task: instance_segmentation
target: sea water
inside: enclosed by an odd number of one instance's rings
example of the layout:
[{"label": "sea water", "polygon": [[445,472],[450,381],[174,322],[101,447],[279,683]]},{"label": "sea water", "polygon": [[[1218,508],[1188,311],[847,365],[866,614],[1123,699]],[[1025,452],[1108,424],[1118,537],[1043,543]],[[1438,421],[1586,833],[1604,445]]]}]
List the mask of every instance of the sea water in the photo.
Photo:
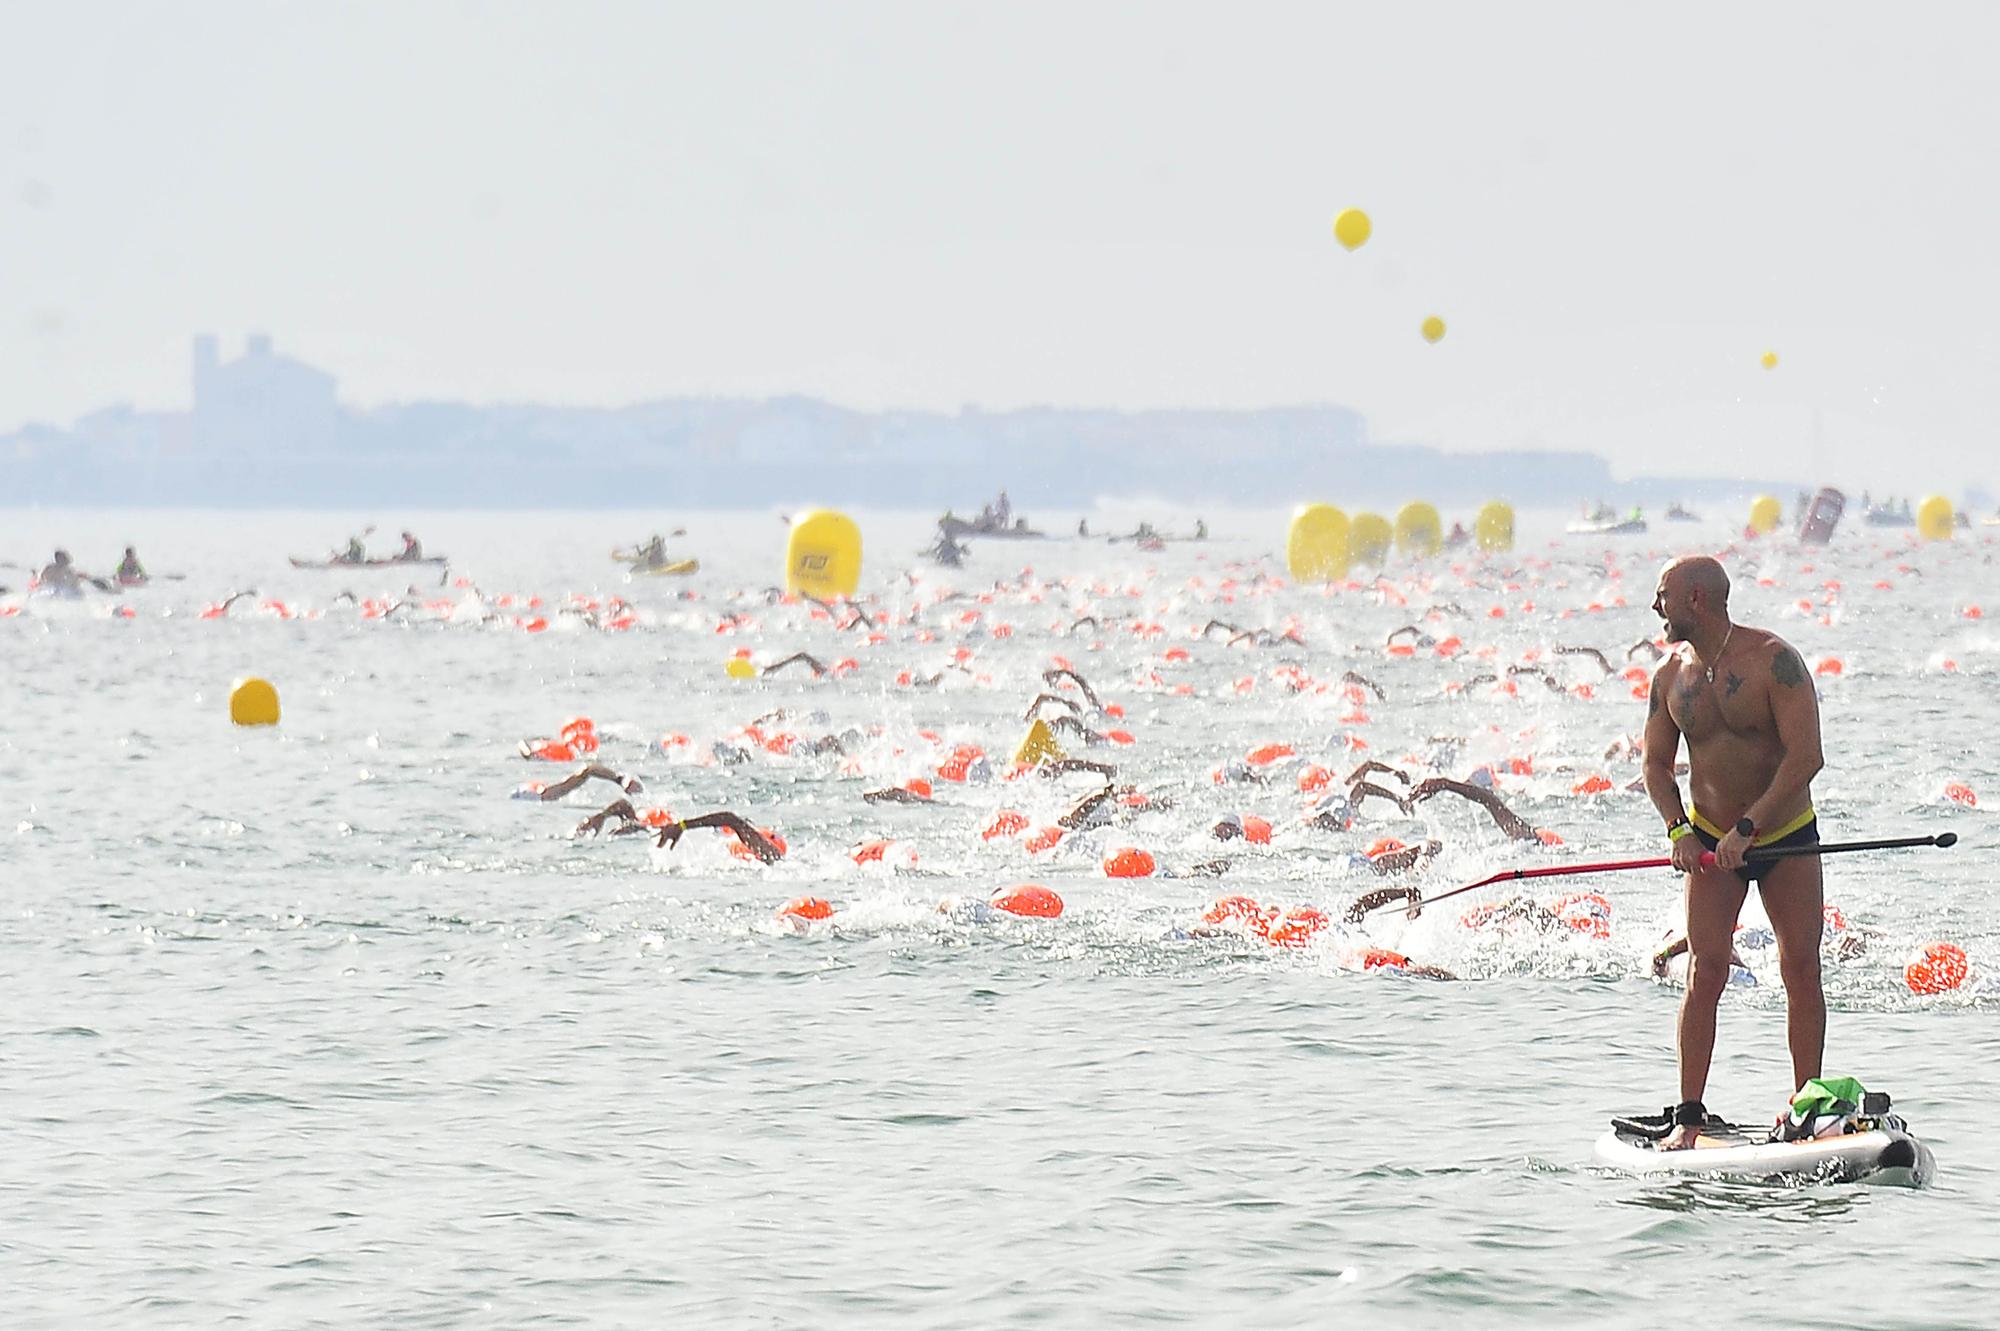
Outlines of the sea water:
[{"label": "sea water", "polygon": [[[1609,745],[1643,724],[1631,683],[1555,646],[1595,646],[1617,665],[1659,626],[1648,610],[1660,558],[1729,544],[1733,522],[1657,528],[1645,537],[1562,539],[1560,515],[1526,515],[1516,556],[1390,566],[1387,588],[1279,589],[1285,514],[1209,512],[1213,541],[1152,551],[1074,538],[976,542],[963,570],[923,562],[924,516],[864,513],[865,591],[902,617],[877,643],[804,605],[770,605],[786,531],[774,513],[399,514],[451,568],[294,571],[375,515],[9,512],[0,558],[37,564],[60,542],[98,572],[130,541],[168,582],[71,604],[1,596],[0,873],[0,1318],[8,1327],[173,1326],[1583,1324],[1651,1329],[1665,1318],[1914,1327],[1978,1323],[2000,1241],[1991,1101],[2000,1091],[1989,977],[2000,972],[1986,811],[1946,797],[1950,781],[2000,800],[1992,742],[2000,637],[1969,612],[1997,594],[1985,529],[1935,547],[1856,527],[1825,552],[1767,539],[1732,556],[1737,618],[1781,632],[1817,667],[1828,763],[1814,790],[1828,840],[1956,830],[1958,847],[1829,859],[1828,897],[1870,939],[1863,957],[1829,966],[1828,1068],[1888,1091],[1941,1161],[1932,1190],[1644,1181],[1589,1166],[1607,1117],[1673,1101],[1676,992],[1647,977],[1645,959],[1680,914],[1674,877],[1634,872],[1540,885],[1603,892],[1615,910],[1610,938],[1468,931],[1458,909],[1499,889],[1291,950],[1189,931],[1218,892],[1338,910],[1377,882],[1351,858],[1379,835],[1447,843],[1418,881],[1432,895],[1505,868],[1663,854],[1658,819]],[[1173,804],[1037,855],[979,833],[1003,806],[1049,823],[1093,784],[1000,779],[1056,657],[1121,706],[1136,743],[1086,751]],[[1478,809],[1446,797],[1405,814],[1371,800],[1350,834],[1309,831],[1289,766],[1262,786],[1214,783],[1214,769],[1269,741],[1333,768],[1437,756],[1452,772],[1529,757],[1500,793],[1562,847],[1507,842]],[[576,714],[594,717],[607,760],[680,815],[730,807],[785,836],[791,855],[764,869],[696,830],[675,850],[569,832],[615,792],[599,783],[555,806],[508,796],[560,770],[516,754]],[[1772,967],[1724,997],[1710,1105],[1744,1119],[1774,1114],[1789,1092],[1781,985]],[[711,762],[712,744],[778,708],[799,735],[867,731],[851,756]],[[628,581],[607,552],[678,522],[698,576]],[[938,904],[1027,880],[1059,891],[1060,920],[995,919]],[[1973,978],[1946,996],[1911,995],[1902,966],[1935,938],[1964,947]],[[722,666],[736,649],[857,662],[838,678],[730,679]],[[1169,870],[1228,855],[1224,878],[1105,879],[1098,863],[1120,845],[1147,847]],[[227,722],[230,681],[250,674],[278,686],[283,723],[246,731]],[[1464,977],[1448,984],[1351,969],[1357,945],[1388,946]],[[1464,657],[1385,655],[1384,637],[1404,622],[1465,639]],[[1194,638],[1212,617],[1249,629],[1298,624],[1305,647]],[[1227,811],[1272,818],[1272,846],[1215,843],[1205,829]],[[989,784],[939,780],[940,754],[967,742],[996,758]],[[1191,529],[1191,513],[1091,512],[1092,530]],[[938,787],[935,806],[866,805],[859,793],[921,775]],[[854,865],[854,844],[886,835],[918,856],[914,870]],[[772,911],[801,893],[833,901],[833,921],[794,932]],[[1562,685],[1448,687],[1528,662]],[[1383,686],[1360,720],[1336,683],[1350,669]],[[1284,667],[1337,687],[1294,692]],[[222,619],[202,609],[253,587]]]}]

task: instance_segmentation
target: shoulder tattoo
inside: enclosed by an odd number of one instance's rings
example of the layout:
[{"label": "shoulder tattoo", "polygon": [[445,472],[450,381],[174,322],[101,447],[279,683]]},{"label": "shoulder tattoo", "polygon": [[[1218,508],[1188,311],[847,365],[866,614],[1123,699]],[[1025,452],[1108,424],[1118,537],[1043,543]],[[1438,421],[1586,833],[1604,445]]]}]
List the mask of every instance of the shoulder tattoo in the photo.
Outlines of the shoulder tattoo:
[{"label": "shoulder tattoo", "polygon": [[1665,707],[1666,695],[1664,690],[1656,688],[1650,691],[1648,717],[1657,716]]},{"label": "shoulder tattoo", "polygon": [[1777,683],[1788,688],[1796,687],[1809,679],[1809,675],[1802,659],[1797,651],[1788,644],[1780,647],[1772,665],[1773,676]]}]

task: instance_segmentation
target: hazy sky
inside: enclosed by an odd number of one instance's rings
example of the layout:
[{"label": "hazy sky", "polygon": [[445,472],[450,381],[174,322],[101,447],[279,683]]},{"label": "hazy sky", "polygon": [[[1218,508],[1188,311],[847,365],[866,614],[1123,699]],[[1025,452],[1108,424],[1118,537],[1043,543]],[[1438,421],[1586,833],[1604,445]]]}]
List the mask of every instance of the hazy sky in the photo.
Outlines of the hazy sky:
[{"label": "hazy sky", "polygon": [[[1991,322],[2000,258],[2000,99],[1991,90],[2000,7],[1843,5],[952,3],[117,4],[0,0],[0,429],[33,419],[61,422],[113,401],[184,406],[190,333],[218,330],[230,354],[251,329],[338,375],[351,403],[436,398],[614,403],[667,395],[806,393],[861,407],[1352,405],[1378,437],[1462,448],[1586,447],[1633,471],[1786,474],[1915,490],[1999,481],[2000,339]],[[1332,216],[1350,204],[1373,214],[1375,239],[1350,255],[1330,237]],[[1431,312],[1450,326],[1437,347],[1416,332]]]}]

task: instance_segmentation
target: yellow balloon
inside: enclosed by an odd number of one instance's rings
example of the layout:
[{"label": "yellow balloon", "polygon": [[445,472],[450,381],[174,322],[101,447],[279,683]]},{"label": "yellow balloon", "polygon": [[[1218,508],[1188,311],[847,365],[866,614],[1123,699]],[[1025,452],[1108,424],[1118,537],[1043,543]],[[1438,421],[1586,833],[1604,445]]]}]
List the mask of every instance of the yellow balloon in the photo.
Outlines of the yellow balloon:
[{"label": "yellow balloon", "polygon": [[1763,367],[1767,370],[1775,369],[1779,363],[1779,357],[1775,350],[1766,350],[1760,359]]},{"label": "yellow balloon", "polygon": [[1335,219],[1333,229],[1337,240],[1349,251],[1355,250],[1368,240],[1372,232],[1372,224],[1367,214],[1361,210],[1350,208],[1339,213]]},{"label": "yellow balloon", "polygon": [[1952,540],[1955,521],[1954,507],[1944,496],[1932,495],[1922,500],[1917,507],[1916,513],[1918,533],[1926,540]]},{"label": "yellow balloon", "polygon": [[241,726],[276,725],[280,719],[280,706],[277,693],[273,685],[261,678],[252,677],[234,681],[229,696],[231,718],[234,724]]},{"label": "yellow balloon", "polygon": [[1287,540],[1287,566],[1293,578],[1301,582],[1329,582],[1341,580],[1347,575],[1349,523],[1343,511],[1323,503],[1302,505],[1296,512],[1289,526]]},{"label": "yellow balloon", "polygon": [[725,662],[725,671],[728,676],[734,679],[746,679],[755,677],[758,673],[757,667],[751,660],[741,657],[732,657]]},{"label": "yellow balloon", "polygon": [[1753,500],[1750,510],[1748,527],[1758,535],[1767,535],[1776,530],[1781,523],[1781,504],[1775,496],[1761,495]]},{"label": "yellow balloon", "polygon": [[1441,340],[1446,330],[1444,321],[1440,317],[1433,315],[1425,318],[1421,325],[1422,336],[1429,342],[1434,344]]},{"label": "yellow balloon", "polygon": [[1395,538],[1398,552],[1409,557],[1426,558],[1436,555],[1441,545],[1441,520],[1435,507],[1424,501],[1415,501],[1406,505],[1399,511],[1395,526]]},{"label": "yellow balloon", "polygon": [[786,551],[787,591],[824,598],[854,595],[862,568],[862,542],[859,527],[845,514],[827,510],[816,510],[798,517],[792,527]]},{"label": "yellow balloon", "polygon": [[1378,514],[1363,512],[1353,516],[1349,523],[1348,550],[1350,563],[1367,564],[1380,567],[1394,543],[1394,528],[1386,518]]}]

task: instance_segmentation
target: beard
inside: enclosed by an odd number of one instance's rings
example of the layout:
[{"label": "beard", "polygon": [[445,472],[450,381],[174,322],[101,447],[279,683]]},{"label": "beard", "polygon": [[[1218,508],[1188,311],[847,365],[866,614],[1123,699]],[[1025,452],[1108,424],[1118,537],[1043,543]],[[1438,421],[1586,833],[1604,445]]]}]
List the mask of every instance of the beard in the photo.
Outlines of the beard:
[{"label": "beard", "polygon": [[1689,639],[1691,630],[1687,626],[1680,624],[1669,618],[1663,618],[1666,639],[1671,642],[1684,642]]}]

